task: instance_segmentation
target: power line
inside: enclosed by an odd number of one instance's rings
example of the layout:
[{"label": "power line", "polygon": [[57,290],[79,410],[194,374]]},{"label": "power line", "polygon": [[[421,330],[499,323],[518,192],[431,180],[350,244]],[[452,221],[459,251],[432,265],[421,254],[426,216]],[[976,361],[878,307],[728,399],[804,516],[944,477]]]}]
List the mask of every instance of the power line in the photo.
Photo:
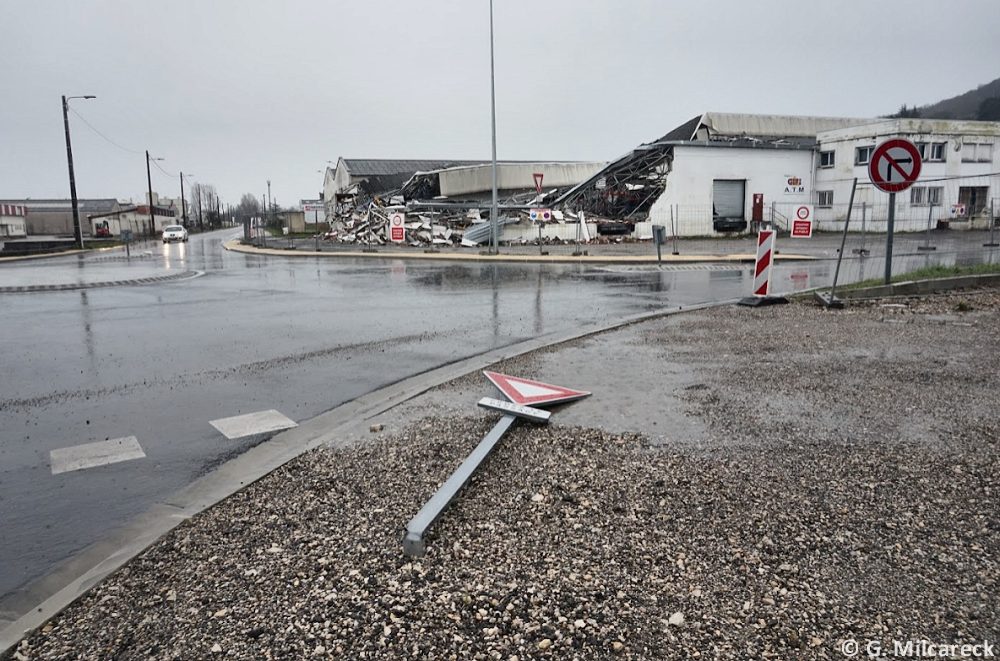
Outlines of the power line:
[{"label": "power line", "polygon": [[105,140],[116,147],[124,151],[134,154],[143,154],[143,151],[139,151],[131,150],[120,145],[106,136],[94,127],[81,115],[71,106],[69,106],[69,110],[79,118],[87,126]]},{"label": "power line", "polygon": [[150,159],[154,166],[167,176],[173,178],[179,176],[169,173],[160,166],[156,160]]}]

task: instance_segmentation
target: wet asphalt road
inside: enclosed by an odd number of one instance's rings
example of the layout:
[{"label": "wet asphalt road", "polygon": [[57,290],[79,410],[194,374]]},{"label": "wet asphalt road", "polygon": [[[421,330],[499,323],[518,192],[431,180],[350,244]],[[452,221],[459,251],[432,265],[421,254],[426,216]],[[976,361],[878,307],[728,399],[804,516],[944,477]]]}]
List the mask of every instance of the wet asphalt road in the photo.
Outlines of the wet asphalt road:
[{"label": "wet asphalt road", "polygon": [[[85,287],[77,291],[0,294],[0,330],[5,339],[0,386],[0,612],[3,599],[209,470],[264,439],[227,440],[208,421],[272,408],[299,422],[393,382],[484,351],[596,321],[610,321],[643,311],[743,296],[750,292],[751,265],[601,266],[309,259],[287,259],[225,252],[220,244],[234,235],[232,230],[192,237],[189,245],[146,244],[130,262],[108,253],[0,265],[0,286],[74,279]],[[146,458],[52,475],[49,451],[128,435],[137,437]],[[828,284],[834,271],[832,261],[776,266],[774,291],[785,292]],[[204,273],[198,278],[136,286],[85,288],[86,282],[132,279],[193,270]],[[857,277],[856,267],[847,267],[846,278]]]}]

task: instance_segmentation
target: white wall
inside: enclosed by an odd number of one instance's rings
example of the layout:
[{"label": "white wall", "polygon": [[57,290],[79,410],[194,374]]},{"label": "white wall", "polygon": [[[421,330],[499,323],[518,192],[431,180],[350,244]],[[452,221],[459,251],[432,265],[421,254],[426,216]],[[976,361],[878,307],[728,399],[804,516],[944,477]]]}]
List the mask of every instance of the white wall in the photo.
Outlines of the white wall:
[{"label": "white wall", "polygon": [[26,236],[26,222],[24,216],[0,216],[0,237],[22,237]]},{"label": "white wall", "polygon": [[[672,170],[667,176],[665,190],[650,209],[649,222],[666,226],[668,235],[671,235],[671,205],[678,205],[675,223],[678,236],[697,236],[714,235],[712,212],[713,181],[717,179],[746,180],[745,217],[749,224],[754,193],[764,194],[765,220],[769,219],[771,203],[803,203],[809,201],[812,188],[812,171],[813,153],[808,150],[788,150],[769,148],[736,148],[692,145],[674,147]],[[802,181],[798,187],[789,185],[789,178],[797,178]]]},{"label": "white wall", "polygon": [[[915,187],[942,187],[942,205],[932,209],[925,203],[911,205],[911,190],[896,193],[896,229],[900,231],[918,231],[926,228],[929,217],[933,227],[939,218],[968,227],[989,227],[985,216],[971,219],[953,219],[950,206],[958,203],[960,187],[986,187],[990,198],[1000,198],[1000,178],[988,174],[1000,171],[1000,123],[944,120],[898,119],[865,126],[820,133],[818,152],[833,151],[835,155],[835,167],[829,168],[819,167],[819,154],[816,161],[816,191],[833,191],[833,207],[827,208],[817,207],[815,213],[822,229],[842,229],[854,177],[858,179],[852,225],[858,217],[856,208],[863,203],[867,208],[868,218],[884,224],[881,228],[877,223],[873,229],[883,231],[889,204],[889,195],[877,189],[871,184],[867,165],[855,165],[856,148],[864,146],[877,146],[891,138],[902,138],[914,143],[946,143],[943,162],[924,161]],[[992,144],[990,161],[986,162],[963,162],[962,145],[966,143]]]},{"label": "white wall", "polygon": [[[539,173],[543,175],[543,190],[559,187],[573,186],[591,177],[606,166],[605,162],[561,163],[497,163],[498,188],[502,190],[531,189],[535,188],[534,174]],[[492,190],[492,164],[449,169],[441,172],[439,176],[441,195],[452,196]]]}]

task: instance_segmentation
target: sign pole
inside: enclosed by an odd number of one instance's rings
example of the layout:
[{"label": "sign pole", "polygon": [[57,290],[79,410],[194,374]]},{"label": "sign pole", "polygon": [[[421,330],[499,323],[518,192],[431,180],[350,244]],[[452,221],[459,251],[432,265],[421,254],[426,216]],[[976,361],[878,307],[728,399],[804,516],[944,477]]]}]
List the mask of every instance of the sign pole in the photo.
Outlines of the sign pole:
[{"label": "sign pole", "polygon": [[892,267],[891,262],[892,258],[893,238],[895,215],[895,193],[889,193],[889,205],[887,225],[887,236],[884,283],[885,285],[889,285],[891,280]]}]

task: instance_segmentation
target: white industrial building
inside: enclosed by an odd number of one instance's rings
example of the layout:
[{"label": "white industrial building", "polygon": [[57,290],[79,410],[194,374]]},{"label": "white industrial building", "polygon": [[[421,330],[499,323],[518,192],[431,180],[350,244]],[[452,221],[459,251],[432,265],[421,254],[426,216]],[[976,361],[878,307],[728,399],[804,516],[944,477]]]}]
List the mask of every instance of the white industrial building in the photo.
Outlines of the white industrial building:
[{"label": "white industrial building", "polygon": [[651,237],[651,224],[659,224],[678,236],[703,236],[752,229],[756,220],[786,228],[797,206],[812,204],[820,229],[842,229],[854,178],[859,178],[853,219],[864,213],[875,231],[884,229],[889,196],[873,188],[868,179],[868,160],[877,144],[896,137],[912,141],[924,154],[924,166],[915,187],[897,196],[897,226],[901,231],[923,229],[930,219],[959,227],[987,227],[992,202],[995,215],[1000,215],[998,169],[995,144],[1000,136],[1000,123],[909,119],[834,118],[704,113],[653,142],[641,145],[554,201],[564,211],[584,210],[589,216],[634,226],[633,236]]},{"label": "white industrial building", "polygon": [[925,229],[926,225],[974,228],[988,228],[990,214],[1000,217],[1000,160],[996,145],[1000,138],[1000,123],[990,122],[917,119],[891,119],[865,125],[820,132],[817,136],[814,185],[810,200],[815,206],[815,216],[824,230],[843,226],[854,178],[859,182],[852,219],[858,219],[857,208],[871,209],[876,222],[885,221],[889,195],[870,185],[868,170],[871,154],[878,145],[890,139],[899,138],[912,142],[920,152],[922,165],[918,181],[907,190],[896,194],[895,224],[900,231]]}]

